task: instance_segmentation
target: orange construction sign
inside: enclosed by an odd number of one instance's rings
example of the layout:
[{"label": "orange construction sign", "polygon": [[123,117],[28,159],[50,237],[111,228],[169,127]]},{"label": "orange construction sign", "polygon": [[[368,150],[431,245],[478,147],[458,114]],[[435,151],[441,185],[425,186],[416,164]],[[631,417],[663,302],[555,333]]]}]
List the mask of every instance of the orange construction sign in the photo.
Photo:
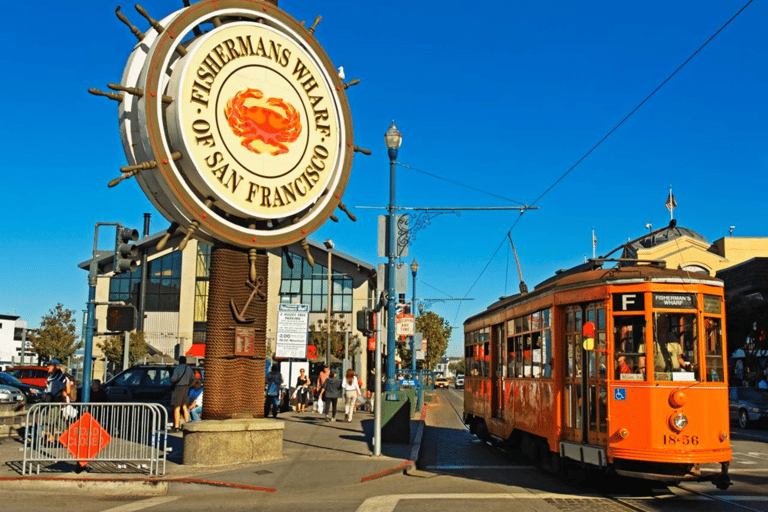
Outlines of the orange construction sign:
[{"label": "orange construction sign", "polygon": [[84,467],[92,459],[105,447],[110,443],[111,438],[108,432],[86,411],[79,420],[72,424],[70,428],[63,432],[59,438],[59,442],[68,449],[71,454],[79,460],[79,464]]}]

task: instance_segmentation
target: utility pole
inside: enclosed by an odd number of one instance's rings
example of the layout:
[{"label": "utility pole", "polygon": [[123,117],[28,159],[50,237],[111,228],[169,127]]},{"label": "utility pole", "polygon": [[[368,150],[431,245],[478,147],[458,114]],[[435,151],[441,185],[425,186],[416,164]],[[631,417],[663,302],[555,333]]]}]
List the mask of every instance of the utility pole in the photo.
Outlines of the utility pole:
[{"label": "utility pole", "polygon": [[[140,272],[141,279],[140,286],[140,296],[138,302],[138,307],[137,332],[143,332],[144,328],[144,321],[146,308],[147,276],[148,271],[147,266],[148,262],[147,257],[147,250],[146,246],[142,251],[141,259]],[[144,217],[143,238],[149,237],[150,232],[150,213],[144,213]]]},{"label": "utility pole", "polygon": [[388,155],[390,159],[390,185],[388,211],[389,222],[388,227],[388,241],[387,254],[388,258],[387,293],[387,376],[386,391],[397,391],[397,384],[395,378],[396,363],[395,359],[396,345],[396,308],[397,298],[395,281],[397,250],[396,225],[396,161],[399,148],[402,142],[402,136],[393,121],[385,136],[385,140],[388,150]]}]

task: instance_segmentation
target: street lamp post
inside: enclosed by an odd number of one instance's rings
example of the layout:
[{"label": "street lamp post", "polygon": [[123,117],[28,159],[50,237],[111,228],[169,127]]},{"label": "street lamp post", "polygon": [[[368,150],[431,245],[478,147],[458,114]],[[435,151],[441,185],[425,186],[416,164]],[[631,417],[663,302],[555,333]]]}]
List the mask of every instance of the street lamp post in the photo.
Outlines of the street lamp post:
[{"label": "street lamp post", "polygon": [[332,251],[334,247],[334,242],[330,239],[328,239],[323,241],[328,253],[328,275],[327,310],[327,336],[325,365],[330,367],[331,334],[332,304]]},{"label": "street lamp post", "polygon": [[[419,266],[414,257],[414,259],[410,266],[412,273],[412,299],[411,312],[414,316],[414,321],[416,316],[416,279],[417,273]],[[416,369],[416,357],[415,336],[411,336],[411,341],[412,363],[412,374],[415,379]]]},{"label": "street lamp post", "polygon": [[390,189],[388,209],[389,218],[388,231],[388,261],[387,340],[387,378],[386,387],[387,391],[397,391],[397,386],[395,379],[396,315],[396,302],[395,271],[397,242],[396,237],[396,161],[399,148],[402,142],[402,137],[393,120],[391,125],[384,137],[390,160]]}]

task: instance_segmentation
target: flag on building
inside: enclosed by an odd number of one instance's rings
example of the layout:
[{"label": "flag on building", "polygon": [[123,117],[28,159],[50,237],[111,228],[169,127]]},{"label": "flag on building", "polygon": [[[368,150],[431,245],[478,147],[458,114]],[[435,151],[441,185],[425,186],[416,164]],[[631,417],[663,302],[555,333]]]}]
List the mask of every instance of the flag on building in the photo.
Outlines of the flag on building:
[{"label": "flag on building", "polygon": [[677,207],[677,204],[674,197],[671,186],[670,187],[669,195],[665,204],[666,208],[669,210],[670,214],[670,220],[674,220],[674,214],[673,212],[675,207]]},{"label": "flag on building", "polygon": [[671,213],[675,207],[678,207],[671,189],[670,190],[669,195],[667,200],[666,203],[666,207]]},{"label": "flag on building", "polygon": [[597,258],[596,257],[596,250],[597,240],[594,229],[593,227],[592,232],[592,247],[593,259]]}]

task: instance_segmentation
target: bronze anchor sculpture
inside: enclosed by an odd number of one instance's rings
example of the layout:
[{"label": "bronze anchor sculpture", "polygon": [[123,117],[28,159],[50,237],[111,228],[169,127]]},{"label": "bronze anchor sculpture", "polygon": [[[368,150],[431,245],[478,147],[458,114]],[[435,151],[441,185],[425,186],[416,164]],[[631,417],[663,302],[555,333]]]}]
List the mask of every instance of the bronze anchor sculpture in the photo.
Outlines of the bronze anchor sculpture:
[{"label": "bronze anchor sculpture", "polygon": [[234,299],[230,299],[230,305],[232,309],[233,315],[236,320],[241,323],[251,323],[255,321],[255,318],[249,319],[244,316],[247,310],[255,296],[258,295],[264,300],[266,300],[266,295],[261,288],[264,284],[264,277],[260,277],[256,280],[255,284],[250,281],[246,281],[245,283],[252,291],[242,310],[239,310],[235,303]]}]

